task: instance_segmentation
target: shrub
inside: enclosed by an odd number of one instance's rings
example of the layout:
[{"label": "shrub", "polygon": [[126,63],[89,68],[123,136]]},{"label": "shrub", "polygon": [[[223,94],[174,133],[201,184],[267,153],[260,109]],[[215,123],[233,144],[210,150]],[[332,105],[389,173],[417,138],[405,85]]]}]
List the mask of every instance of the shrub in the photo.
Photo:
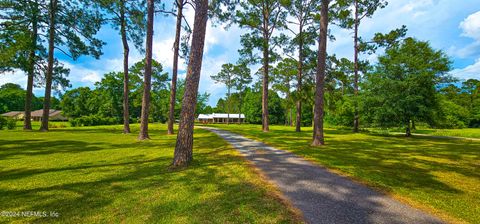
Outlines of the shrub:
[{"label": "shrub", "polygon": [[7,119],[5,117],[1,116],[0,117],[0,130],[4,129],[2,128],[5,127],[7,124]]},{"label": "shrub", "polygon": [[90,115],[88,116],[84,116],[77,118],[72,119],[71,118],[70,123],[72,127],[87,126],[107,125],[119,124],[120,123],[120,119],[112,117],[105,117],[98,115]]},{"label": "shrub", "polygon": [[6,126],[7,124],[7,129],[10,130],[12,130],[16,128],[16,122],[17,124],[16,120],[12,119],[7,119]]},{"label": "shrub", "polygon": [[67,127],[66,124],[62,123],[49,122],[49,128],[65,128]]}]

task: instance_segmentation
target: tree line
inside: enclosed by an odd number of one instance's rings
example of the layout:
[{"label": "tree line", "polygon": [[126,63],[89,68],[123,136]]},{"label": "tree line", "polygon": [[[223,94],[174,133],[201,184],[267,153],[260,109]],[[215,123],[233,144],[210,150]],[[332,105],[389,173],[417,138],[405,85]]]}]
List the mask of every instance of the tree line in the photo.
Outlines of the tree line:
[{"label": "tree line", "polygon": [[[55,57],[60,53],[75,59],[82,55],[90,55],[98,59],[102,53],[101,48],[105,43],[95,36],[102,25],[109,24],[118,30],[123,46],[124,65],[122,73],[106,75],[102,83],[110,79],[123,83],[123,87],[113,91],[98,84],[95,91],[110,91],[117,103],[105,111],[123,115],[124,133],[130,133],[129,124],[131,120],[130,109],[138,106],[137,110],[140,115],[140,140],[148,139],[148,123],[150,113],[155,113],[153,102],[156,94],[165,102],[168,97],[168,133],[173,135],[173,125],[178,97],[177,90],[178,57],[184,56],[188,64],[179,114],[179,124],[173,162],[175,166],[187,165],[192,159],[193,129],[198,99],[198,88],[201,71],[207,19],[228,26],[234,24],[247,31],[241,38],[240,58],[237,63],[223,65],[221,73],[211,76],[215,80],[226,84],[228,91],[226,102],[227,110],[232,111],[232,99],[237,96],[239,112],[244,111],[260,114],[257,109],[260,100],[262,131],[269,132],[269,124],[273,121],[272,111],[282,111],[289,124],[295,124],[296,130],[300,132],[306,116],[313,120],[312,146],[324,145],[323,127],[325,120],[349,125],[357,133],[360,126],[403,126],[408,136],[416,122],[425,122],[435,127],[449,124],[456,119],[458,126],[475,126],[478,116],[478,80],[469,80],[460,86],[447,74],[451,69],[451,61],[444,52],[433,49],[427,42],[406,36],[408,29],[404,26],[386,33],[376,33],[372,39],[365,39],[359,36],[360,23],[366,18],[372,17],[377,10],[385,7],[388,2],[381,0],[175,0],[172,9],[168,10],[157,0],[25,0],[21,1],[1,0],[0,71],[23,70],[28,77],[25,101],[25,118],[24,129],[31,130],[30,117],[33,96],[32,91],[34,85],[45,87],[41,131],[48,131],[48,112],[51,107],[51,92],[53,88],[68,86],[67,71]],[[176,19],[172,78],[169,90],[152,87],[155,63],[152,59],[152,41],[155,14],[175,15]],[[327,41],[335,39],[335,34],[330,32],[333,25],[353,31],[354,61],[327,54]],[[141,75],[135,75],[130,68],[128,57],[132,41],[138,50],[145,53]],[[183,14],[184,7],[191,7],[195,11],[193,29],[185,21]],[[248,67],[259,64],[261,69],[252,72],[258,75],[260,81],[249,87],[252,78]],[[366,54],[381,54],[375,63],[362,59]],[[140,77],[144,79],[134,85],[129,81]],[[135,94],[141,95],[141,100],[133,99]],[[120,98],[123,102],[121,108],[117,105]],[[463,100],[466,93],[470,100]],[[278,99],[280,104],[270,102]],[[466,110],[455,110],[459,106]]]}]

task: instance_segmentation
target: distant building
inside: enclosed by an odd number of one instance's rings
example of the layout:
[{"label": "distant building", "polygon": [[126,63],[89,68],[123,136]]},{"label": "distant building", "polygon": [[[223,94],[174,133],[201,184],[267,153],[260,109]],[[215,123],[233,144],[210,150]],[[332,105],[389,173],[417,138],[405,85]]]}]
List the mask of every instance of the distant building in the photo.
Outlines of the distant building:
[{"label": "distant building", "polygon": [[22,120],[24,117],[24,112],[22,111],[12,111],[5,113],[1,114],[1,116],[7,117],[17,120]]},{"label": "distant building", "polygon": [[244,123],[245,115],[243,114],[234,114],[218,113],[215,113],[211,114],[199,114],[199,115],[197,119],[198,121],[204,124],[213,123],[227,123],[228,118],[229,119],[229,123]]},{"label": "distant building", "polygon": [[[51,109],[49,115],[49,120],[52,121],[64,121],[68,120],[68,118],[62,115],[62,111],[61,110],[57,110]],[[39,109],[41,110],[36,110],[31,112],[31,114],[32,120],[37,121],[42,121],[43,109]]]}]

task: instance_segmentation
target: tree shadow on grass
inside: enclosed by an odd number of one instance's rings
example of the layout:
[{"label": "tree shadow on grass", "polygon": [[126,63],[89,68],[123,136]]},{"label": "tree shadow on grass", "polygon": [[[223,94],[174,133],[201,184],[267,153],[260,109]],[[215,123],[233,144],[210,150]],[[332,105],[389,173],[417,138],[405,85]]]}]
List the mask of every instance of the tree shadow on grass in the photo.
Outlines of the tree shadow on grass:
[{"label": "tree shadow on grass", "polygon": [[[98,158],[94,160],[85,160],[80,153],[77,161],[65,167],[60,167],[37,169],[11,169],[0,173],[0,183],[12,186],[0,189],[0,210],[9,211],[57,211],[60,217],[34,217],[10,218],[0,217],[0,221],[20,221],[40,223],[87,223],[91,222],[112,223],[126,222],[143,223],[170,223],[177,221],[204,223],[249,223],[265,220],[264,222],[290,222],[292,218],[279,202],[266,196],[267,192],[250,180],[252,176],[245,171],[245,163],[236,156],[231,155],[225,144],[212,134],[201,130],[199,135],[195,140],[195,159],[191,166],[185,169],[173,170],[169,169],[173,154],[172,142],[174,138],[166,137],[170,141],[140,143],[136,142],[129,144],[111,143],[95,150],[111,147],[121,147],[139,150],[133,146],[141,146],[147,153],[134,155],[121,151],[126,156],[120,160],[114,160],[107,158]],[[37,175],[56,175],[69,176],[67,181],[58,182],[41,179],[37,186],[35,179]],[[82,152],[84,147],[94,150],[91,146],[64,141],[57,144],[67,147],[77,147],[83,149],[70,149],[70,152]],[[25,186],[15,186],[16,181],[28,181]],[[54,147],[51,152],[54,157],[56,151],[62,151],[62,147]],[[20,144],[38,144],[38,141],[26,141]],[[24,154],[26,159],[39,154]]]}]

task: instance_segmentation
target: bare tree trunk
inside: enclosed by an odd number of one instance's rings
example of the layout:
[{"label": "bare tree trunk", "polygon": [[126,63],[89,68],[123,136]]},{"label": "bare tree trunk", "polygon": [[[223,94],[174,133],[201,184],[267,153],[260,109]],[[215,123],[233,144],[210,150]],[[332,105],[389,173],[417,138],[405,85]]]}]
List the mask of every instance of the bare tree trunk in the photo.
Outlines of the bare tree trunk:
[{"label": "bare tree trunk", "polygon": [[299,34],[300,38],[299,47],[299,55],[298,66],[297,87],[297,95],[299,96],[296,103],[296,132],[301,132],[301,115],[302,101],[300,96],[301,96],[302,89],[303,69],[303,27],[301,24]]},{"label": "bare tree trunk", "polygon": [[49,10],[49,32],[48,55],[48,59],[46,77],[46,81],[43,110],[41,125],[40,130],[43,131],[48,131],[48,125],[50,110],[50,105],[51,93],[52,81],[54,61],[54,49],[55,27],[55,17],[57,5],[57,0],[51,0]]},{"label": "bare tree trunk", "polygon": [[227,125],[229,125],[230,119],[231,105],[230,101],[231,103],[230,88],[231,90],[230,84],[231,86],[230,81],[230,74],[228,79],[227,94]]},{"label": "bare tree trunk", "polygon": [[176,143],[173,162],[172,166],[186,166],[193,158],[193,132],[198,89],[199,82],[201,73],[202,61],[205,40],[206,26],[208,15],[208,0],[197,0],[195,6],[196,4],[191,50],[185,86],[185,91],[182,103],[179,128]]},{"label": "bare tree trunk", "polygon": [[128,60],[129,54],[129,47],[127,39],[126,29],[125,8],[125,0],[123,0],[119,2],[121,2],[120,11],[121,33],[122,42],[124,51],[123,69],[124,73],[124,80],[123,99],[123,114],[124,124],[123,133],[125,134],[130,133],[129,118],[129,64]]},{"label": "bare tree trunk", "polygon": [[148,130],[148,122],[150,103],[151,78],[152,68],[152,42],[153,34],[154,12],[154,0],[147,0],[147,22],[146,51],[145,64],[144,85],[144,89],[142,103],[141,122],[140,131],[138,139],[141,140],[149,139]]},{"label": "bare tree trunk", "polygon": [[408,118],[406,124],[407,124],[406,131],[406,137],[411,137],[411,134],[410,121]]},{"label": "bare tree trunk", "polygon": [[28,62],[29,63],[27,85],[26,97],[25,104],[24,125],[23,130],[32,130],[31,121],[31,113],[33,93],[33,82],[34,78],[35,60],[35,56],[36,58],[35,52],[37,47],[38,27],[37,14],[38,6],[36,1],[33,9],[34,13],[32,23],[32,34],[31,38],[32,38],[31,48],[29,53]]},{"label": "bare tree trunk", "polygon": [[268,75],[269,69],[269,46],[267,37],[264,35],[263,58],[263,73],[262,94],[262,131],[265,132],[269,132],[269,122],[268,118],[269,114],[268,109],[268,93],[269,73]]},{"label": "bare tree trunk", "polygon": [[321,11],[320,27],[320,31],[318,47],[318,59],[316,81],[315,101],[314,118],[314,132],[312,145],[315,146],[324,145],[323,117],[324,115],[324,84],[326,63],[327,49],[327,43],[328,21],[328,9],[330,0],[322,0]]},{"label": "bare tree trunk", "polygon": [[174,134],[174,123],[175,119],[174,112],[176,97],[177,80],[178,70],[179,45],[180,39],[183,8],[183,0],[177,0],[178,11],[177,12],[176,31],[174,45],[174,53],[173,62],[172,77],[170,97],[169,107],[168,130],[169,131],[167,131],[169,135]]},{"label": "bare tree trunk", "polygon": [[359,73],[358,56],[359,52],[358,45],[358,29],[359,25],[358,10],[358,0],[354,0],[355,7],[355,11],[354,32],[354,127],[353,131],[356,132],[360,131],[359,130],[359,121],[358,102],[358,87]]},{"label": "bare tree trunk", "polygon": [[[243,102],[242,101],[242,90],[240,90],[239,93],[239,117],[238,124],[241,124],[241,115]],[[239,88],[242,89],[243,89],[243,87]]]}]

